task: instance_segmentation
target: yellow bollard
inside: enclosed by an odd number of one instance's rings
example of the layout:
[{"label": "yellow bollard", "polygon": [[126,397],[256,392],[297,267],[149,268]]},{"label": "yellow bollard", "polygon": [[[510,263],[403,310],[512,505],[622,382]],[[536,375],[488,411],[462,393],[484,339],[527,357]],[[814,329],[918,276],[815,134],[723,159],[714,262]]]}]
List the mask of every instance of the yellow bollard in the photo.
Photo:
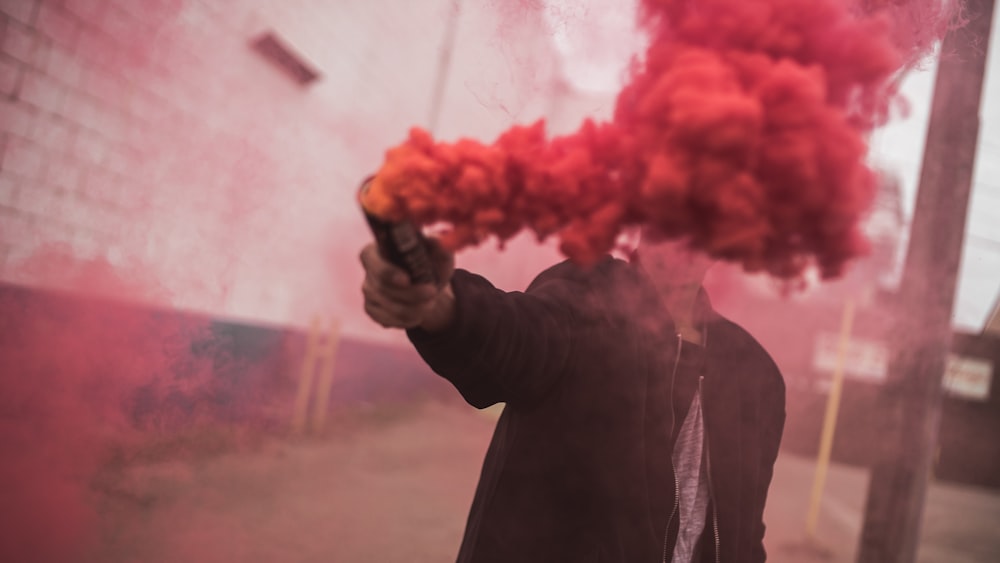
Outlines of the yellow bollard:
[{"label": "yellow bollard", "polygon": [[325,430],[330,391],[332,386],[334,361],[339,341],[340,326],[336,320],[332,320],[326,339],[326,345],[322,350],[321,357],[322,361],[317,388],[317,395],[312,422],[312,431],[318,433]]},{"label": "yellow bollard", "polygon": [[317,433],[324,429],[329,401],[329,395],[332,385],[334,360],[339,340],[339,324],[335,319],[331,321],[330,329],[325,338],[321,329],[321,319],[317,316],[312,319],[308,336],[306,350],[299,376],[299,383],[293,412],[292,429],[297,434],[304,434],[307,428],[309,406],[314,387],[313,383],[317,378],[317,363],[319,363],[318,381],[310,430]]},{"label": "yellow bollard", "polygon": [[845,302],[843,311],[841,327],[838,343],[837,357],[826,408],[822,430],[815,475],[806,522],[806,533],[808,538],[815,539],[815,535],[826,476],[830,461],[833,441],[842,389],[844,366],[853,323],[854,307],[854,299],[848,298]]}]

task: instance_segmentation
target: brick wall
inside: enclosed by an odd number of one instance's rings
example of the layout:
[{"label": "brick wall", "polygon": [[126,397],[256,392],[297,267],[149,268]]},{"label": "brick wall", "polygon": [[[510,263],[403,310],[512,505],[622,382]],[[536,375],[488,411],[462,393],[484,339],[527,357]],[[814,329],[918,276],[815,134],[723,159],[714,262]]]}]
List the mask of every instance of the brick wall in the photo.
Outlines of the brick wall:
[{"label": "brick wall", "polygon": [[[264,0],[4,0],[0,5],[0,280],[33,286],[63,287],[58,269],[46,265],[46,257],[67,253],[78,260],[107,259],[124,274],[155,279],[167,301],[179,308],[275,323],[305,324],[314,313],[342,317],[347,333],[386,337],[360,314],[358,250],[370,238],[352,201],[356,182],[379,164],[383,149],[403,139],[410,125],[428,125],[447,27],[453,18],[456,28],[450,70],[445,77],[437,131],[446,139],[466,135],[488,140],[512,124],[542,117],[576,121],[579,102],[564,88],[555,88],[558,68],[540,20],[496,2],[464,2],[456,16],[452,0],[405,3],[383,0],[269,2]],[[519,256],[487,249],[463,254],[460,264],[486,271],[503,287],[518,288],[555,256],[550,249],[538,250],[530,239],[513,242]],[[322,79],[308,87],[296,84],[248,46],[264,30],[274,31],[319,70]]]}]

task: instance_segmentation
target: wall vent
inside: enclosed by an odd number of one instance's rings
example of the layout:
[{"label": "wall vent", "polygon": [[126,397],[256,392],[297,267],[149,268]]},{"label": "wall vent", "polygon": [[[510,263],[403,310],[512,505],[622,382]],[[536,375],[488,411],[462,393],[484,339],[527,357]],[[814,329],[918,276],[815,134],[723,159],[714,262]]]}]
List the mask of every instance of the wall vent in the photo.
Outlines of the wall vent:
[{"label": "wall vent", "polygon": [[251,43],[252,48],[266,59],[279,68],[287,75],[301,85],[306,86],[320,78],[319,72],[304,59],[301,55],[297,53],[285,42],[278,37],[274,32],[268,31],[253,39]]}]

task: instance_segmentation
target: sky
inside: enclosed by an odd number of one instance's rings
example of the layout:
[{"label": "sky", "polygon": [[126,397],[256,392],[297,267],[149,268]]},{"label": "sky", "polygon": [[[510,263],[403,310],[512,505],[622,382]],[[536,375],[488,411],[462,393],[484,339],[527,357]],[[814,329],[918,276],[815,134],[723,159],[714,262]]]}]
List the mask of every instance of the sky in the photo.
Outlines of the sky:
[{"label": "sky", "polygon": [[[967,219],[965,244],[953,317],[956,327],[980,331],[1000,294],[1000,42],[996,41],[997,15],[995,10],[993,28],[994,39],[990,44],[982,99],[980,136],[972,191]],[[923,70],[910,73],[904,83],[902,92],[912,106],[909,117],[895,119],[874,134],[871,142],[870,158],[900,175],[904,192],[903,205],[908,221],[912,216],[917,192],[927,126],[937,65],[932,59]]]}]

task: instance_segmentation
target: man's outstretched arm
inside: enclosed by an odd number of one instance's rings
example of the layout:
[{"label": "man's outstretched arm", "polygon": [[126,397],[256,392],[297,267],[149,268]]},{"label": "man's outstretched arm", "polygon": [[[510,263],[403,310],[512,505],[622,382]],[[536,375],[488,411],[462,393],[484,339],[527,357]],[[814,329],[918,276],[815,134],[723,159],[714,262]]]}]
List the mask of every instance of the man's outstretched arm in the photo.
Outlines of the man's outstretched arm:
[{"label": "man's outstretched arm", "polygon": [[566,369],[572,346],[572,313],[568,305],[570,292],[580,291],[577,285],[557,275],[541,274],[527,293],[501,291],[480,276],[452,268],[453,258],[437,250],[433,253],[441,284],[412,285],[404,272],[382,259],[374,246],[368,246],[360,255],[367,274],[363,290],[366,311],[375,321],[386,327],[405,328],[416,349],[435,372],[452,382],[469,403],[480,408],[499,402],[528,406],[542,397]]}]

